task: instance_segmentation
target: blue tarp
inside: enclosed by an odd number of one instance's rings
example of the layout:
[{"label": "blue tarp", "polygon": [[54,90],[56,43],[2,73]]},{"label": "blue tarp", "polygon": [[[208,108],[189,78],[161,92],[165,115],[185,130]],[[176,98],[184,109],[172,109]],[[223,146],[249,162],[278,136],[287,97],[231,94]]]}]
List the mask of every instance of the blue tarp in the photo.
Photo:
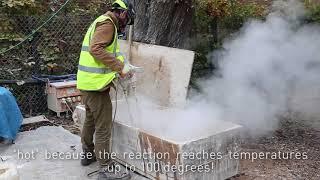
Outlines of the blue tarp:
[{"label": "blue tarp", "polygon": [[16,102],[15,98],[10,91],[9,92],[6,88],[0,87],[0,137],[2,137],[9,140],[15,140],[17,134],[20,128],[23,118],[19,108]]}]

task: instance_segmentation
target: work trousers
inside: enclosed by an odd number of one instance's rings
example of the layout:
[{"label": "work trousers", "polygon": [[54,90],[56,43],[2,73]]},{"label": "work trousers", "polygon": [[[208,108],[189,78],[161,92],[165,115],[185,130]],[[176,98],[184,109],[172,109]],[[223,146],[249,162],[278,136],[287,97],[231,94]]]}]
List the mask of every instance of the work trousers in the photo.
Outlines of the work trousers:
[{"label": "work trousers", "polygon": [[[108,154],[110,152],[110,145],[112,126],[112,105],[110,95],[110,88],[109,88],[103,92],[95,91],[82,91],[83,102],[85,106],[86,110],[86,116],[81,135],[81,140],[83,148],[84,149],[91,152],[95,151],[96,157],[101,167],[102,166],[109,163]],[[95,142],[92,140],[95,132]]]}]

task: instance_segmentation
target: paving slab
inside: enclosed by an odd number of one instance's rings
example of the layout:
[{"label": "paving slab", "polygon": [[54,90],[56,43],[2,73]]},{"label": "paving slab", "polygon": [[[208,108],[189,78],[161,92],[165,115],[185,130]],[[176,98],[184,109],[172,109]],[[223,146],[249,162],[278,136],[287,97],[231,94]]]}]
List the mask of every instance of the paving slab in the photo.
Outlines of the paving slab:
[{"label": "paving slab", "polygon": [[[87,174],[97,169],[97,163],[94,163],[87,167],[81,167],[80,162],[81,144],[79,136],[73,134],[61,127],[41,127],[32,131],[19,133],[14,145],[4,145],[0,146],[0,158],[1,156],[0,166],[6,164],[10,164],[15,166],[19,174],[20,180],[57,180],[55,179],[64,180],[81,180],[96,179],[96,176],[88,177]],[[144,178],[134,174],[132,179],[139,179],[143,180]],[[0,174],[0,180],[1,178],[1,172]]]},{"label": "paving slab", "polygon": [[23,125],[35,123],[45,122],[49,122],[49,121],[45,116],[41,115],[42,116],[37,116],[28,118],[24,118],[22,124]]}]

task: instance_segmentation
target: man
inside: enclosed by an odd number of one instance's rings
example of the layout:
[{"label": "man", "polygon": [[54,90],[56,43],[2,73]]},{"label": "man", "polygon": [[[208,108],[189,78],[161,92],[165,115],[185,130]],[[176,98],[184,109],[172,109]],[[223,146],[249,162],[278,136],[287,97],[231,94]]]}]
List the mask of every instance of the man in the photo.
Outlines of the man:
[{"label": "man", "polygon": [[[98,180],[111,179],[121,179],[129,177],[129,173],[121,174],[112,172],[110,166],[115,166],[115,162],[111,160],[107,153],[110,153],[110,145],[112,122],[112,105],[109,93],[110,89],[113,85],[112,81],[119,75],[124,78],[131,72],[131,65],[125,61],[124,56],[120,53],[118,41],[118,32],[124,32],[126,25],[133,25],[134,17],[134,11],[132,5],[125,0],[115,0],[112,4],[112,10],[97,18],[90,26],[85,36],[82,46],[79,63],[77,77],[77,88],[81,90],[83,99],[86,109],[86,118],[83,127],[81,138],[85,158],[81,159],[81,164],[86,166],[97,160],[98,160],[100,167]],[[95,132],[95,143],[93,143],[93,135]]]}]

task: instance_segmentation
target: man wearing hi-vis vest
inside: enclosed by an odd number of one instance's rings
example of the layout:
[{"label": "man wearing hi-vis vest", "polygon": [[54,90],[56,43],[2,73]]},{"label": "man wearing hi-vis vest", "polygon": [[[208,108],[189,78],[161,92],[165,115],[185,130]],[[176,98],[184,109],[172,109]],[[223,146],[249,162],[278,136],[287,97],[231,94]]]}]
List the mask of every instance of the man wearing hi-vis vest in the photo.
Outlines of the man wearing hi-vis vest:
[{"label": "man wearing hi-vis vest", "polygon": [[[84,38],[79,61],[77,76],[77,88],[81,91],[86,110],[86,117],[81,135],[81,139],[84,155],[81,159],[81,165],[86,166],[97,160],[100,166],[98,177],[99,180],[114,179],[130,179],[130,174],[126,170],[120,173],[114,171],[114,166],[119,165],[110,158],[110,145],[112,122],[112,105],[109,93],[110,89],[113,85],[112,81],[119,76],[123,78],[129,75],[131,70],[131,66],[120,52],[118,40],[118,33],[124,32],[126,25],[132,25],[133,23],[135,14],[132,5],[125,0],[115,0],[112,4],[112,9],[99,17],[91,24]],[[93,136],[95,132],[95,141],[93,144]]]}]

